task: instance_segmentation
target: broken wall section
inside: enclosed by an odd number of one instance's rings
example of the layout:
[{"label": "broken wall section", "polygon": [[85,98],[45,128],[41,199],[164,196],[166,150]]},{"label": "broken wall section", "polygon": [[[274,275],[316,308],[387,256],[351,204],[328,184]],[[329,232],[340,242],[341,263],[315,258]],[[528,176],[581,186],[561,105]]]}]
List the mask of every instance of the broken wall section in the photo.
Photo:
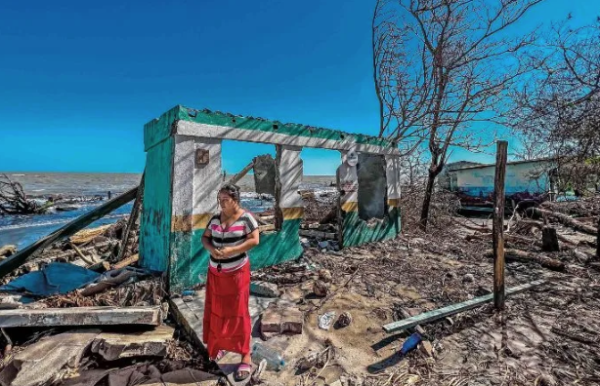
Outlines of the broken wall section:
[{"label": "broken wall section", "polygon": [[378,219],[383,220],[387,213],[387,188],[386,165],[385,157],[381,155],[367,154],[359,154],[358,159],[357,171],[358,189],[358,211],[360,219],[366,221],[373,219]]},{"label": "broken wall section", "polygon": [[[338,236],[340,244],[344,247],[348,247],[395,238],[400,232],[400,213],[399,209],[400,187],[400,165],[398,157],[377,155],[365,156],[351,152],[342,153],[343,164],[338,168],[336,175],[338,189],[340,193],[338,209],[338,221],[341,226]],[[369,221],[364,220],[376,218],[380,215],[380,221]],[[363,187],[359,186],[362,181]]]}]

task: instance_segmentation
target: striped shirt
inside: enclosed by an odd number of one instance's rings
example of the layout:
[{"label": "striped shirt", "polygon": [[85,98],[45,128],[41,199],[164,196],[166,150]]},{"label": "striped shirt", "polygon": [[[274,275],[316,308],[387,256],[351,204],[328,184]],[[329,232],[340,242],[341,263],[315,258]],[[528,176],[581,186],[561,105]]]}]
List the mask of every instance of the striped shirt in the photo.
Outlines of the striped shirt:
[{"label": "striped shirt", "polygon": [[[211,240],[212,244],[215,248],[232,247],[238,246],[244,243],[248,235],[258,228],[258,224],[253,216],[246,212],[244,212],[239,219],[227,227],[223,227],[220,219],[220,215],[213,216],[209,222],[208,227],[212,235]],[[244,266],[249,261],[247,253],[243,253],[237,256],[233,256],[221,261],[214,259],[211,255],[210,264],[210,268],[217,269],[220,263],[222,272],[232,272]]]}]

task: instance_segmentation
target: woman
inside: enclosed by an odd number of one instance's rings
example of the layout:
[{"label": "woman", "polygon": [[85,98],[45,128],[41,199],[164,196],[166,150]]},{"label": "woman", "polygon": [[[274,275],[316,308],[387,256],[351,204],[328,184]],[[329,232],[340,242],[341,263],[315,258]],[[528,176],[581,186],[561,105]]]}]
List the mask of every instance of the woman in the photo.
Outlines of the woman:
[{"label": "woman", "polygon": [[239,187],[232,185],[226,185],[218,192],[218,202],[221,208],[221,213],[210,220],[202,239],[203,247],[209,251],[210,257],[203,323],[203,340],[207,345],[210,358],[217,361],[228,351],[241,354],[241,360],[235,375],[236,381],[241,381],[250,376],[252,370],[250,353],[251,331],[251,322],[249,308],[250,264],[247,251],[259,244],[259,234],[258,225],[254,217],[241,208]]}]

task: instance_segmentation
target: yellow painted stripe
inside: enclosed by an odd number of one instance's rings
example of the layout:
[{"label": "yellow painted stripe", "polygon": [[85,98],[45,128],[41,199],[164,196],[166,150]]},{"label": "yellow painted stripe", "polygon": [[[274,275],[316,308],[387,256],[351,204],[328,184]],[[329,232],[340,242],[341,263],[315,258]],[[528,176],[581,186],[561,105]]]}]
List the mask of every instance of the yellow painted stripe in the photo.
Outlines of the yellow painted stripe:
[{"label": "yellow painted stripe", "polygon": [[206,228],[213,214],[209,213],[200,214],[179,216],[173,216],[171,224],[171,231],[176,232],[188,232],[193,230],[204,229]]},{"label": "yellow painted stripe", "polygon": [[358,202],[348,201],[349,202],[342,203],[341,207],[343,212],[357,212],[358,210]]},{"label": "yellow painted stripe", "polygon": [[282,208],[283,216],[284,220],[291,220],[300,219],[303,217],[304,213],[304,208],[300,207],[298,208]]},{"label": "yellow painted stripe", "polygon": [[388,199],[388,206],[391,207],[396,207],[396,208],[400,207],[400,199]]}]

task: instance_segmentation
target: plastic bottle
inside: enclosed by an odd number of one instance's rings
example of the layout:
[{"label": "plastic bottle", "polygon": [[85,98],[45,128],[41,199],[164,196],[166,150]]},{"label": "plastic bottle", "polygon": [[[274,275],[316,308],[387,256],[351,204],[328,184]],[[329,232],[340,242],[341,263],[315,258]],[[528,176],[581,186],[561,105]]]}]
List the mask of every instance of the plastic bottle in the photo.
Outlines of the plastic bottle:
[{"label": "plastic bottle", "polygon": [[263,345],[257,342],[253,345],[251,354],[252,360],[257,366],[263,359],[267,361],[267,370],[272,371],[279,371],[285,366],[285,362],[282,356],[276,351],[269,347]]},{"label": "plastic bottle", "polygon": [[422,339],[420,335],[419,334],[415,332],[405,340],[402,347],[401,352],[402,355],[406,355],[406,354],[414,349],[418,346]]}]

